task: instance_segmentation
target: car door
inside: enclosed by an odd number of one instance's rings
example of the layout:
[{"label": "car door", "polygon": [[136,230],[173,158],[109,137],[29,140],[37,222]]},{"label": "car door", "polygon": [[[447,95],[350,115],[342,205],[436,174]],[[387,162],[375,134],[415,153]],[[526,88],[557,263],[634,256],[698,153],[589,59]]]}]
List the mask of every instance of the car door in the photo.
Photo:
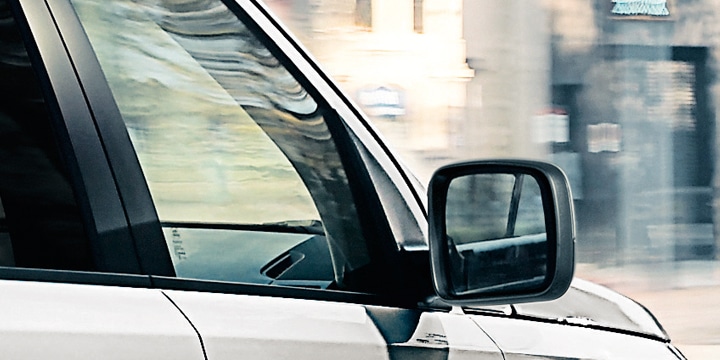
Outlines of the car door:
[{"label": "car door", "polygon": [[[399,219],[413,216],[410,210],[394,205],[408,214],[388,216],[373,181],[392,178],[379,162],[367,163],[376,144],[365,143],[342,117],[354,114],[323,95],[329,86],[295,48],[289,47],[287,38],[276,38],[278,30],[255,4],[218,1],[180,1],[176,2],[71,0],[50,3],[64,34],[87,33],[88,39],[77,36],[65,39],[83,85],[96,120],[127,211],[131,229],[140,225],[145,244],[164,244],[164,249],[145,250],[139,254],[144,268],[159,260],[150,272],[153,286],[162,289],[199,332],[207,359],[235,358],[239,356],[330,358],[460,358],[478,352],[490,359],[501,357],[497,348],[471,319],[442,309],[417,309],[417,301],[432,293],[426,252],[407,255],[399,250],[396,236],[402,227],[415,227],[410,233],[422,234],[417,222],[402,226]],[[396,197],[407,189],[384,192],[386,198]],[[143,176],[141,183],[128,171]]]},{"label": "car door", "polygon": [[20,359],[110,359],[147,358],[201,360],[203,356],[197,333],[173,303],[158,290],[150,288],[149,276],[141,276],[119,198],[115,194],[115,185],[73,69],[44,2],[2,0],[0,4],[0,129],[0,294],[0,344],[5,358]]}]

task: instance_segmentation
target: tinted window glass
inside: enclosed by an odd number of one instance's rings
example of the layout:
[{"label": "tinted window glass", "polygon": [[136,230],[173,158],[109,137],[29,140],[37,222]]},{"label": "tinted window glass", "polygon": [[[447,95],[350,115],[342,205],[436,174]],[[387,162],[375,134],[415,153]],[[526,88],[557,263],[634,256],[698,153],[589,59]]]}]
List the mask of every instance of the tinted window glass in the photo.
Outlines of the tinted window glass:
[{"label": "tinted window glass", "polygon": [[39,87],[37,78],[14,20],[5,1],[0,1],[0,80],[0,266],[10,266],[70,270],[92,270],[93,266],[88,242],[73,191],[58,150],[45,101]]},{"label": "tinted window glass", "polygon": [[327,124],[329,111],[315,100],[252,31],[219,1],[125,1],[73,0],[74,5],[100,61],[136,150],[154,200],[177,273],[182,277],[261,283],[285,283],[292,281],[301,286],[328,286],[334,280],[341,286],[345,272],[366,265],[368,257],[343,164]]}]

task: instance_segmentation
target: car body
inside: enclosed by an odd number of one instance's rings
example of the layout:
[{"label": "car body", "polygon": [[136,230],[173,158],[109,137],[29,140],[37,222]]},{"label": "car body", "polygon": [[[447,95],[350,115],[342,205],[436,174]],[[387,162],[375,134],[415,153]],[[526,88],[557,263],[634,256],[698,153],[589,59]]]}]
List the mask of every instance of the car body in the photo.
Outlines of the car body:
[{"label": "car body", "polygon": [[[0,135],[0,197],[3,207],[0,279],[0,340],[8,358],[104,359],[225,359],[246,357],[335,359],[472,358],[494,359],[527,358],[683,358],[651,315],[639,305],[605,289],[577,280],[572,287],[574,224],[568,181],[556,166],[530,161],[504,160],[461,163],[439,169],[430,186],[428,209],[424,205],[425,194],[355,107],[262,5],[254,1],[186,0],[179,1],[9,0],[1,2],[1,69],[3,76]],[[498,219],[502,232],[488,231]]]}]

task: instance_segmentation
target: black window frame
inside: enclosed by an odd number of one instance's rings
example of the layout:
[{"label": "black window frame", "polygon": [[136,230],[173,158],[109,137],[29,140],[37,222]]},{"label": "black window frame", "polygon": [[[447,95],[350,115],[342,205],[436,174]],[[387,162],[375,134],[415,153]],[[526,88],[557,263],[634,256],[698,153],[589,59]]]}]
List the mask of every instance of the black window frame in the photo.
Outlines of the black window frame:
[{"label": "black window frame", "polygon": [[102,145],[97,136],[94,125],[72,66],[52,15],[44,2],[21,0],[8,0],[7,4],[16,23],[44,99],[53,136],[74,194],[89,245],[94,268],[92,272],[15,267],[0,267],[0,279],[56,281],[61,278],[71,282],[87,282],[87,275],[91,273],[94,277],[105,278],[114,273],[127,274],[140,274],[138,259],[131,239],[125,230],[127,226],[120,200],[114,196],[114,182],[106,162],[97,154],[102,154]]}]

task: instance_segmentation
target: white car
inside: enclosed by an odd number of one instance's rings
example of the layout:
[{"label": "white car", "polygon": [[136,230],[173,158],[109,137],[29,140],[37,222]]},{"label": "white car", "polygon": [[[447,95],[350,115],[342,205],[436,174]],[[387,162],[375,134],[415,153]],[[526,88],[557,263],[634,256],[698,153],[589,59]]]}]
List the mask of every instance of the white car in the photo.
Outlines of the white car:
[{"label": "white car", "polygon": [[285,359],[488,359],[571,358],[594,359],[683,359],[651,314],[630,300],[601,287],[573,279],[575,235],[571,195],[565,175],[555,165],[521,160],[478,161],[447,166],[434,173],[426,210],[424,191],[397,161],[362,115],[260,3],[249,0],[0,0],[0,196],[0,343],[4,359],[131,359],[214,360],[248,358]]}]

